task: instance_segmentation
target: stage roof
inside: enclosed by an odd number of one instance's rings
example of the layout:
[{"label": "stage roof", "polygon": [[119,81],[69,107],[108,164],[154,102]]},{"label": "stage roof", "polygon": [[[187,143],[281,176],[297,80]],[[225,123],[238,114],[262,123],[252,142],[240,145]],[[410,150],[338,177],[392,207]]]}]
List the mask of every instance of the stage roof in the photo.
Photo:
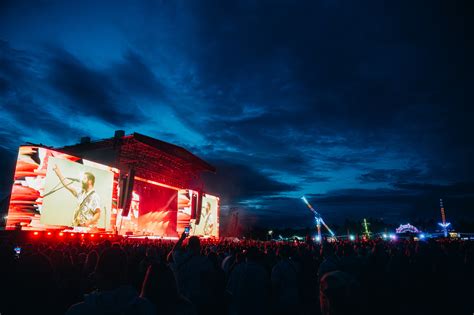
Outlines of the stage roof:
[{"label": "stage roof", "polygon": [[115,137],[101,140],[81,143],[56,149],[58,150],[96,162],[116,167],[122,171],[135,170],[135,175],[143,178],[160,182],[181,188],[190,188],[190,183],[197,178],[202,171],[207,171],[214,172],[217,170],[211,165],[185,149],[179,146],[138,133],[134,133],[121,137]]}]

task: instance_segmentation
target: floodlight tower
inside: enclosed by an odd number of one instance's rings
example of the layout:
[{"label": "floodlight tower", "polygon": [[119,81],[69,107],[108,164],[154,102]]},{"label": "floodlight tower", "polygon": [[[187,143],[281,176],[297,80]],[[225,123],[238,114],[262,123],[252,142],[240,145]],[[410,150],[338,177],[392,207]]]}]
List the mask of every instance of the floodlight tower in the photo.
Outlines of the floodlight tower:
[{"label": "floodlight tower", "polygon": [[314,217],[315,217],[316,225],[318,233],[318,240],[321,241],[322,241],[321,234],[321,225],[323,225],[328,231],[332,237],[336,237],[335,236],[334,232],[330,229],[324,221],[320,214],[316,211],[308,201],[305,196],[301,197],[301,198],[303,201],[313,213]]},{"label": "floodlight tower", "polygon": [[371,233],[368,227],[371,224],[367,222],[366,218],[364,218],[363,222],[362,226],[363,224],[364,230],[364,234],[366,235],[367,239],[369,239],[371,234]]},{"label": "floodlight tower", "polygon": [[452,224],[446,221],[445,211],[442,199],[440,199],[440,204],[441,216],[442,222],[440,223],[438,223],[442,228],[443,229],[444,237],[447,237],[448,233],[446,232],[448,232],[447,228]]}]

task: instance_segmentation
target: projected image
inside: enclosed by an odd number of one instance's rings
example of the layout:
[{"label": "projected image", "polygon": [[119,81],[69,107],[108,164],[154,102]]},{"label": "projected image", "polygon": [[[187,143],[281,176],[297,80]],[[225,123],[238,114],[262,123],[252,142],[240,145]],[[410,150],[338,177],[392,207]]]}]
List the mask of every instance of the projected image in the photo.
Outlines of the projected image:
[{"label": "projected image", "polygon": [[116,225],[117,223],[119,233],[122,234],[130,233],[136,234],[140,234],[138,226],[138,221],[140,205],[140,196],[134,191],[132,191],[132,199],[130,205],[130,209],[127,216],[123,216],[123,208],[117,216]]},{"label": "projected image", "polygon": [[42,224],[94,228],[105,228],[110,219],[112,200],[113,179],[114,175],[112,172],[58,158],[50,157],[46,174],[41,221]]},{"label": "projected image", "polygon": [[218,237],[219,235],[218,206],[219,208],[218,198],[214,196],[204,194],[202,198],[202,204],[201,213],[195,215],[197,216],[192,227],[191,235],[209,237]]},{"label": "projected image", "polygon": [[117,222],[119,234],[124,234],[130,232],[135,235],[149,235],[165,237],[177,237],[177,222],[178,194],[177,190],[172,189],[153,184],[148,183],[136,177],[133,190],[133,197],[130,210],[127,217],[119,215]]},{"label": "projected image", "polygon": [[177,231],[178,235],[182,234],[186,226],[189,226],[191,218],[194,214],[192,210],[196,201],[197,196],[197,192],[192,190],[184,189],[183,190],[179,190],[178,195],[178,203],[177,226]]},{"label": "projected image", "polygon": [[21,228],[26,230],[63,229],[67,227],[100,228],[112,229],[111,218],[111,212],[116,212],[116,194],[118,170],[104,165],[85,160],[60,152],[37,146],[20,146],[14,177],[14,182],[10,199],[7,223],[7,229]]}]

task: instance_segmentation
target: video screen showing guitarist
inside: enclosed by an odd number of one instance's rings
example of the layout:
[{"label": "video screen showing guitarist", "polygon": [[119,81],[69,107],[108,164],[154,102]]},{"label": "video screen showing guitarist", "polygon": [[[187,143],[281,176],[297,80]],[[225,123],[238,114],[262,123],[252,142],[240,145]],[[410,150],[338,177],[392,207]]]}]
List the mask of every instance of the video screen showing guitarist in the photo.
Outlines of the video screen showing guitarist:
[{"label": "video screen showing guitarist", "polygon": [[79,192],[75,187],[71,186],[72,182],[68,182],[57,165],[53,165],[53,169],[63,186],[77,199],[78,207],[75,209],[72,224],[72,226],[84,227],[88,227],[92,228],[96,227],[100,218],[100,197],[94,188],[95,182],[95,176],[90,172],[85,172],[81,180],[81,189]]},{"label": "video screen showing guitarist", "polygon": [[211,236],[213,232],[214,224],[214,218],[212,215],[211,210],[211,206],[210,202],[206,202],[205,211],[201,213],[201,222],[203,222],[203,235],[206,236]]}]

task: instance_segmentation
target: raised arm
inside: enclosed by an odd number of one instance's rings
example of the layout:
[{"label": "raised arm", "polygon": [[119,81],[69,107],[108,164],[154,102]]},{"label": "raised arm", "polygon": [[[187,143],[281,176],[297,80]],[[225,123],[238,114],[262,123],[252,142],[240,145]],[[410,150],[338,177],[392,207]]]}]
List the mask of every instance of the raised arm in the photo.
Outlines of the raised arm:
[{"label": "raised arm", "polygon": [[176,250],[182,250],[182,244],[184,240],[187,236],[187,234],[183,232],[181,235],[181,236],[177,242],[174,246],[172,250],[172,252]]},{"label": "raised arm", "polygon": [[168,253],[167,257],[167,261],[170,262],[174,261],[174,259],[173,254],[177,252],[182,250],[182,244],[184,240],[187,236],[186,233],[182,232],[181,236],[170,252]]},{"label": "raised arm", "polygon": [[62,185],[68,190],[76,197],[78,196],[78,192],[72,187],[70,187],[70,184],[72,183],[66,183],[66,181],[61,171],[57,165],[55,164],[53,167],[54,172],[55,172],[59,179]]}]

